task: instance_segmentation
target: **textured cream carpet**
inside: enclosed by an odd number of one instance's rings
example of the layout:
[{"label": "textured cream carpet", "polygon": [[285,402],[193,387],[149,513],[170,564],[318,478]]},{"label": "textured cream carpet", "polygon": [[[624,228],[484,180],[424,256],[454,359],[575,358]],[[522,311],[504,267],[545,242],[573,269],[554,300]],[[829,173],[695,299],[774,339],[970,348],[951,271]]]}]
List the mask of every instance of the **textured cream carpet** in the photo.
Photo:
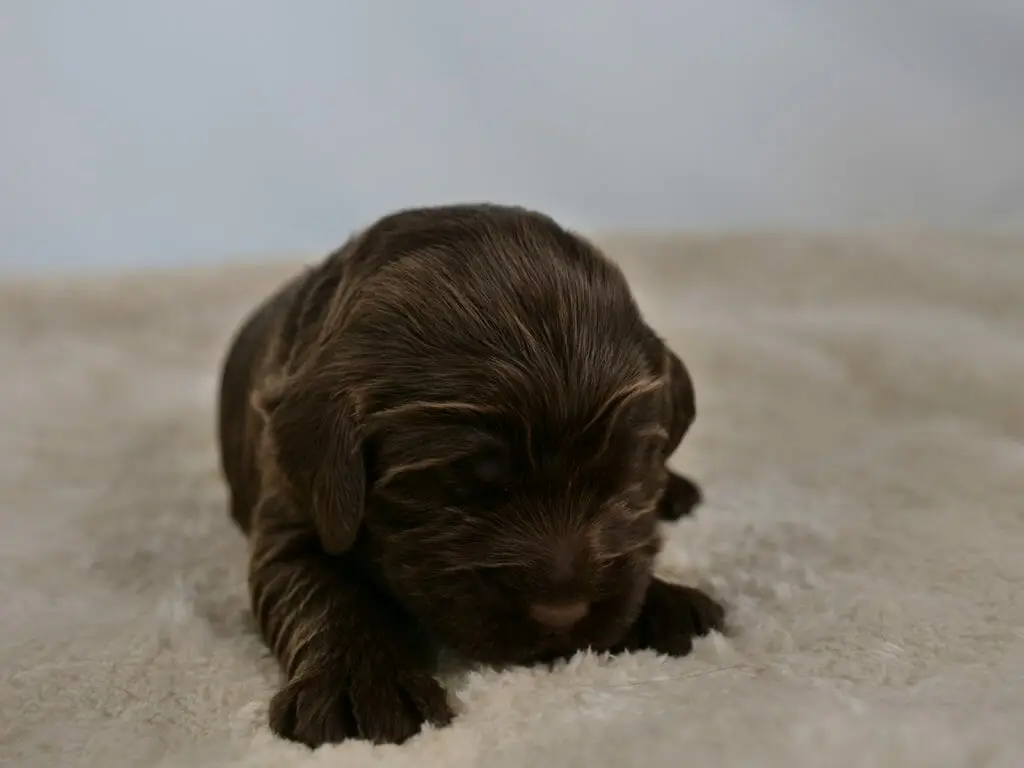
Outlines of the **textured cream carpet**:
[{"label": "textured cream carpet", "polygon": [[292,269],[291,265],[110,277],[87,282],[7,283],[0,291],[0,763],[22,766],[365,766],[434,768],[748,766],[808,767],[1024,766],[1024,243],[970,238],[737,238],[607,240],[631,275],[645,309],[690,364],[698,386],[699,422],[676,458],[707,486],[708,500],[698,519],[675,526],[663,570],[684,581],[709,583],[734,605],[735,639],[709,638],[687,659],[583,657],[553,672],[461,672],[450,678],[462,715],[451,729],[425,733],[405,746],[375,749],[356,743],[313,753],[270,738],[263,719],[277,677],[246,617],[243,541],[228,522],[215,456],[213,410],[216,367],[230,331],[248,307]]}]

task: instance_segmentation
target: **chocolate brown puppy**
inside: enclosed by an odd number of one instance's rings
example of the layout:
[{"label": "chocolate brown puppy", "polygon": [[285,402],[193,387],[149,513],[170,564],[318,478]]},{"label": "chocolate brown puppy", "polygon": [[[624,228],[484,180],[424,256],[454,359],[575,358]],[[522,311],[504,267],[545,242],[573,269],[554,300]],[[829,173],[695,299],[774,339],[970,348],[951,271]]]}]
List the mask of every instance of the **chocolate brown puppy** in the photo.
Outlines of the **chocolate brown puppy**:
[{"label": "chocolate brown puppy", "polygon": [[445,646],[468,660],[499,665],[536,662],[590,648],[599,651],[651,649],[676,656],[689,653],[694,638],[722,625],[723,608],[703,592],[654,579],[651,568],[661,545],[658,522],[687,514],[700,500],[699,487],[665,467],[695,418],[694,390],[686,367],[645,322],[621,271],[594,246],[536,211],[490,205],[460,205],[403,211],[384,217],[271,296],[243,323],[225,360],[220,399],[220,444],[233,517],[250,541],[250,589],[253,613],[287,680],[269,707],[275,733],[311,746],[353,738],[398,743],[417,733],[425,722],[442,725],[453,717],[445,692],[432,673],[432,649]]}]

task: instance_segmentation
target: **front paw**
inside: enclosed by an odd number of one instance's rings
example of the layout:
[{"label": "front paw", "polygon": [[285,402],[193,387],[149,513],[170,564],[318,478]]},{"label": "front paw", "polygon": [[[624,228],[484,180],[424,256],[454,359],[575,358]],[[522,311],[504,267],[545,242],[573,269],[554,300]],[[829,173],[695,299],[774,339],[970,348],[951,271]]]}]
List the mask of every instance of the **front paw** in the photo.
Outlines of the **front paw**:
[{"label": "front paw", "polygon": [[444,688],[426,672],[400,669],[381,663],[375,666],[364,666],[349,670],[333,669],[300,676],[286,684],[271,700],[269,717],[271,730],[280,737],[301,743],[311,748],[355,738],[380,743],[402,743],[419,732],[425,722],[439,727],[450,723],[453,717]]},{"label": "front paw", "polygon": [[703,502],[703,491],[694,481],[670,471],[667,485],[658,507],[658,515],[661,520],[668,521],[675,521],[690,515]]},{"label": "front paw", "polygon": [[626,650],[651,650],[671,656],[684,656],[692,652],[694,638],[708,635],[712,631],[724,631],[725,610],[722,605],[699,589],[667,583],[655,578],[649,586],[641,612],[621,649]]}]

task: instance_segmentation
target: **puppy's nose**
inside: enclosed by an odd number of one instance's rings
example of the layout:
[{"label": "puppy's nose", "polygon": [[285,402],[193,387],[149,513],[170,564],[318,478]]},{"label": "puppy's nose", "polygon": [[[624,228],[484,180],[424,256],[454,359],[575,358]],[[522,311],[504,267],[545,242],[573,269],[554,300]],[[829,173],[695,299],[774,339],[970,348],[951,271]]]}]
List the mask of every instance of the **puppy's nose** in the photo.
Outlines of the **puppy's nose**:
[{"label": "puppy's nose", "polygon": [[589,612],[590,606],[585,600],[561,603],[536,603],[530,606],[529,613],[536,622],[549,629],[565,631],[580,621]]}]

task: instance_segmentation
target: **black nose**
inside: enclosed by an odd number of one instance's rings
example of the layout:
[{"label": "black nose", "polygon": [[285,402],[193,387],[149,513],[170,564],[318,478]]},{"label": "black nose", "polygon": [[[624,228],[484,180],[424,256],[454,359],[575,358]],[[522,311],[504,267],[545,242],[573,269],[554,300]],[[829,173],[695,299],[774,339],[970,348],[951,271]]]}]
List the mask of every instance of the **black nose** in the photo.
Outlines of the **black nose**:
[{"label": "black nose", "polygon": [[590,603],[584,600],[559,603],[535,603],[530,606],[529,611],[531,617],[539,624],[546,628],[558,631],[564,631],[569,629],[585,617],[589,611]]}]

